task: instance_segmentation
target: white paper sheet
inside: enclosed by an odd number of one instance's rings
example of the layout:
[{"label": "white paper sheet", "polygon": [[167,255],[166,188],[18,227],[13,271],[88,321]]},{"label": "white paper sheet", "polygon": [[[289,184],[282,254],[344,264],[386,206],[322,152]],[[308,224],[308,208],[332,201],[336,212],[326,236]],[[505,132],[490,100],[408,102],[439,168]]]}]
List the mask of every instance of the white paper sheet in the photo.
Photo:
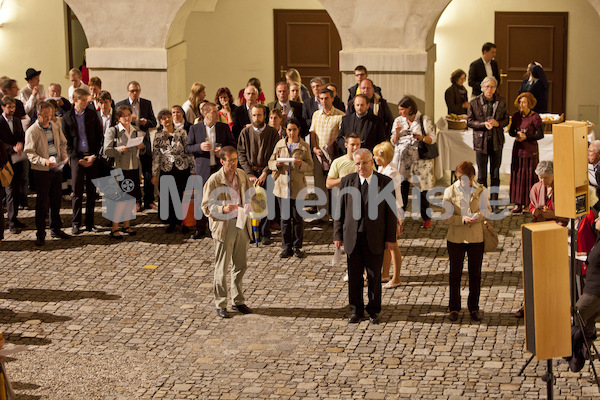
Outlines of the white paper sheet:
[{"label": "white paper sheet", "polygon": [[136,147],[140,144],[144,142],[143,141],[144,136],[139,136],[141,137],[131,138],[129,139],[127,143],[127,148]]},{"label": "white paper sheet", "polygon": [[295,162],[295,158],[291,157],[292,158],[277,158],[276,162],[287,163],[291,163]]},{"label": "white paper sheet", "polygon": [[245,211],[243,207],[238,207],[237,214],[237,216],[236,227],[243,230],[246,224],[247,217]]}]

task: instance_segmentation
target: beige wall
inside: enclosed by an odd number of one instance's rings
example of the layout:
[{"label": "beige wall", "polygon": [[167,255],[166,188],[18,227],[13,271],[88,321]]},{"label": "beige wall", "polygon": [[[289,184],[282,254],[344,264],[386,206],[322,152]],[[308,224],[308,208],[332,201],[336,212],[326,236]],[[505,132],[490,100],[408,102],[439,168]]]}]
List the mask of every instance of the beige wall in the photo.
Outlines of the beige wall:
[{"label": "beige wall", "polygon": [[[449,78],[452,71],[458,68],[468,71],[470,63],[481,55],[481,45],[487,41],[494,41],[494,11],[511,11],[530,12],[541,11],[568,12],[568,55],[567,66],[566,119],[579,119],[579,105],[599,105],[600,82],[596,69],[600,62],[600,44],[596,38],[600,37],[600,17],[588,0],[527,0],[494,0],[490,1],[464,0],[452,0],[440,18],[435,33],[435,41],[437,49],[437,61],[435,65],[435,120],[447,113],[444,97],[444,92],[450,84]],[[470,88],[465,82],[465,86],[470,92]]]},{"label": "beige wall", "polygon": [[[4,0],[4,4],[0,13],[0,43],[2,43],[2,57],[0,57],[0,77],[5,75],[17,80],[19,87],[23,87],[27,83],[24,79],[26,70],[31,67],[42,71],[41,82],[47,88],[49,83],[56,82],[62,84],[64,94],[70,84],[67,77],[68,64],[64,2],[60,0]],[[32,25],[37,27],[42,29],[32,29]]]},{"label": "beige wall", "polygon": [[[193,12],[187,22],[184,39],[187,45],[186,76],[186,91],[184,97],[177,99],[181,103],[186,100],[189,89],[194,82],[198,81],[207,85],[207,98],[213,100],[217,89],[224,86],[229,87],[235,98],[240,89],[245,86],[249,78],[258,77],[261,81],[262,87],[268,102],[274,100],[274,42],[273,9],[324,9],[317,0],[261,0],[257,8],[257,2],[234,0],[218,0],[215,12]],[[207,58],[207,54],[212,56]]]}]

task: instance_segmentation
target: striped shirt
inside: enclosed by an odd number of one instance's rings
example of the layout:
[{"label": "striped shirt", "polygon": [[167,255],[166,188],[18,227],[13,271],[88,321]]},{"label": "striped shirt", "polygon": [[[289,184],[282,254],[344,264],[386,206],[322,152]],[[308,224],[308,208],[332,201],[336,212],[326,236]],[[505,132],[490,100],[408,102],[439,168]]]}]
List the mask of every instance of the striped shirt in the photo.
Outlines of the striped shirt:
[{"label": "striped shirt", "polygon": [[322,147],[331,144],[337,138],[343,117],[346,114],[332,106],[331,112],[327,113],[322,109],[315,112],[312,117],[312,121],[310,131],[315,133],[317,138],[318,143],[310,143],[314,147]]},{"label": "striped shirt", "polygon": [[51,128],[51,124],[48,125],[48,127],[43,127],[40,122],[40,126],[44,131],[46,135],[48,143],[48,150],[49,158],[53,157],[57,158],[58,154],[57,150],[55,146],[53,133]]}]

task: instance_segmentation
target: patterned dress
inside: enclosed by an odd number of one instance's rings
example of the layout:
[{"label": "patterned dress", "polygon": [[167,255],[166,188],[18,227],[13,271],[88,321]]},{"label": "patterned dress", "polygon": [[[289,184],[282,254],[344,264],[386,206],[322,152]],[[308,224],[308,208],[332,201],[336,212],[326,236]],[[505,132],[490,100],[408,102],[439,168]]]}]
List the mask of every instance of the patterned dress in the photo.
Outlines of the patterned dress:
[{"label": "patterned dress", "polygon": [[[435,181],[433,166],[433,160],[427,160],[419,159],[418,150],[418,143],[412,136],[413,132],[424,136],[423,130],[420,124],[421,113],[417,112],[413,122],[409,123],[408,119],[401,116],[395,119],[391,132],[393,137],[397,127],[406,134],[399,137],[396,143],[392,142],[395,147],[395,152],[392,164],[397,168],[404,180],[407,180],[422,191],[428,191],[434,187]],[[431,119],[427,116],[423,116],[423,123],[425,126],[426,135],[432,137],[432,143],[436,143],[437,139],[437,134],[435,130]]]}]

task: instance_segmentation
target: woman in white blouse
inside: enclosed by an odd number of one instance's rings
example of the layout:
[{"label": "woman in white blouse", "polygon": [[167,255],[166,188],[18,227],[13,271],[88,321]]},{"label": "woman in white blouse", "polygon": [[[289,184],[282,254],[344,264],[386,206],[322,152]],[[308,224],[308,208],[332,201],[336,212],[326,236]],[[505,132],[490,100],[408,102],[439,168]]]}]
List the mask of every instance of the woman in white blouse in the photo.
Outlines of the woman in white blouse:
[{"label": "woman in white blouse", "polygon": [[409,96],[404,96],[398,104],[400,116],[394,121],[391,133],[391,142],[395,147],[395,152],[392,163],[398,170],[403,178],[401,186],[402,199],[405,211],[408,200],[408,196],[411,183],[420,190],[420,206],[421,216],[424,221],[422,228],[431,228],[431,218],[427,214],[429,203],[426,197],[426,192],[434,187],[435,180],[433,170],[433,159],[419,159],[418,144],[422,141],[429,144],[437,143],[437,136],[431,118],[420,113],[417,108],[416,102]]},{"label": "woman in white blouse", "polygon": [[[397,227],[397,238],[401,235],[404,217],[403,206],[403,202],[401,196],[401,186],[402,178],[398,170],[391,162],[394,155],[394,149],[390,142],[385,141],[375,146],[373,151],[374,159],[378,166],[378,172],[391,178],[393,183],[396,197]],[[402,258],[400,250],[396,242],[394,248],[390,250],[385,249],[382,267],[382,279],[387,281],[383,288],[389,289],[397,287],[401,285],[401,279],[400,274]],[[394,264],[393,274],[390,280],[388,281],[390,267],[392,260]]]}]

